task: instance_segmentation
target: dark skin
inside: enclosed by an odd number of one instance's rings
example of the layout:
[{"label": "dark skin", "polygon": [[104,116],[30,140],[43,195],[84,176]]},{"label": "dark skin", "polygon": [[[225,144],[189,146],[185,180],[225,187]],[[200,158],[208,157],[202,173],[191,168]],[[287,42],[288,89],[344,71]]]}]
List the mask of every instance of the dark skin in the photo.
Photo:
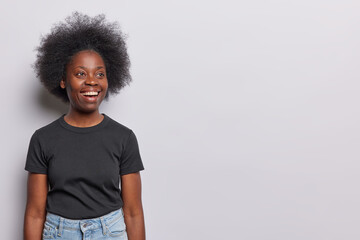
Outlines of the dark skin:
[{"label": "dark skin", "polygon": [[[69,124],[78,127],[90,127],[98,124],[103,120],[104,116],[100,114],[99,107],[107,92],[108,84],[105,65],[103,60],[99,54],[91,50],[83,50],[74,55],[71,61],[66,67],[66,79],[60,80],[60,86],[67,91],[70,102],[69,110],[63,119]],[[27,201],[24,220],[24,240],[41,240],[44,224],[46,217],[46,199],[48,191],[48,182],[46,174],[38,174],[29,172],[27,184]],[[144,216],[141,195],[141,181],[140,172],[128,174],[121,176],[121,182],[122,198],[124,203],[123,208],[127,234],[129,240],[145,240],[145,231]],[[86,91],[98,91],[99,95],[93,102],[82,96],[81,92]]]}]

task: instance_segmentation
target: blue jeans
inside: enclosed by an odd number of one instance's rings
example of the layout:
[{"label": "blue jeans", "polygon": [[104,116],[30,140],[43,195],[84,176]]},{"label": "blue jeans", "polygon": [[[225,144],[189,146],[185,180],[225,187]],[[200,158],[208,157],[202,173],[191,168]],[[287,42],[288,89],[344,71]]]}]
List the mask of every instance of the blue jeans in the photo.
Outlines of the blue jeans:
[{"label": "blue jeans", "polygon": [[104,215],[97,218],[83,219],[79,220],[69,219],[47,212],[46,219],[43,230],[43,239],[52,239],[75,240],[104,240],[108,239],[117,240],[126,240],[128,239],[124,217],[123,209],[121,208]]}]

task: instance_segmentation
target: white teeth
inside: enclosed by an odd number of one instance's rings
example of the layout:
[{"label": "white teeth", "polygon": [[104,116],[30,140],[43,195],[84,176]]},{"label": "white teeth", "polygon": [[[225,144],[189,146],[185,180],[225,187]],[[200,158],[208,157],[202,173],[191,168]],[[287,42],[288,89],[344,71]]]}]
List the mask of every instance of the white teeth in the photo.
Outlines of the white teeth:
[{"label": "white teeth", "polygon": [[80,94],[84,95],[97,96],[98,94],[98,92],[85,92]]}]

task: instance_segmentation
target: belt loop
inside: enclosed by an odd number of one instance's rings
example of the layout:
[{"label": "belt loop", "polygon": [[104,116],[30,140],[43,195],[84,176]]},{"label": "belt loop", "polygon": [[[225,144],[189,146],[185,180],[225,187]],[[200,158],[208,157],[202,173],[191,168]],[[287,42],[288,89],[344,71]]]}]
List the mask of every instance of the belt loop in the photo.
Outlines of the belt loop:
[{"label": "belt loop", "polygon": [[60,217],[60,221],[58,231],[58,236],[61,237],[62,230],[63,228],[63,224],[64,218],[62,217]]},{"label": "belt loop", "polygon": [[103,235],[106,235],[106,226],[102,215],[100,218],[103,230]]}]

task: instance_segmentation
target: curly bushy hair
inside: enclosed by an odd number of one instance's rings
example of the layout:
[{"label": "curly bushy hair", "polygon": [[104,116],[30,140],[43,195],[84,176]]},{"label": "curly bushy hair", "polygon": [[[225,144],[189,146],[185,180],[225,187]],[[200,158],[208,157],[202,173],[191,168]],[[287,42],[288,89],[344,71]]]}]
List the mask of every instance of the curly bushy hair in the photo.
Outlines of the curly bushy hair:
[{"label": "curly bushy hair", "polygon": [[104,13],[92,18],[76,11],[69,16],[65,18],[65,22],[59,22],[53,26],[50,33],[41,37],[41,42],[37,49],[37,58],[33,66],[37,76],[48,91],[61,99],[65,103],[69,102],[66,90],[60,87],[60,80],[66,76],[66,66],[77,52],[84,50],[92,50],[97,52],[103,59],[106,69],[108,84],[108,90],[104,99],[108,101],[109,93],[118,93],[125,85],[129,85],[132,79],[130,73],[130,62],[125,41],[126,36],[121,31],[117,22],[110,23],[106,21]]}]

